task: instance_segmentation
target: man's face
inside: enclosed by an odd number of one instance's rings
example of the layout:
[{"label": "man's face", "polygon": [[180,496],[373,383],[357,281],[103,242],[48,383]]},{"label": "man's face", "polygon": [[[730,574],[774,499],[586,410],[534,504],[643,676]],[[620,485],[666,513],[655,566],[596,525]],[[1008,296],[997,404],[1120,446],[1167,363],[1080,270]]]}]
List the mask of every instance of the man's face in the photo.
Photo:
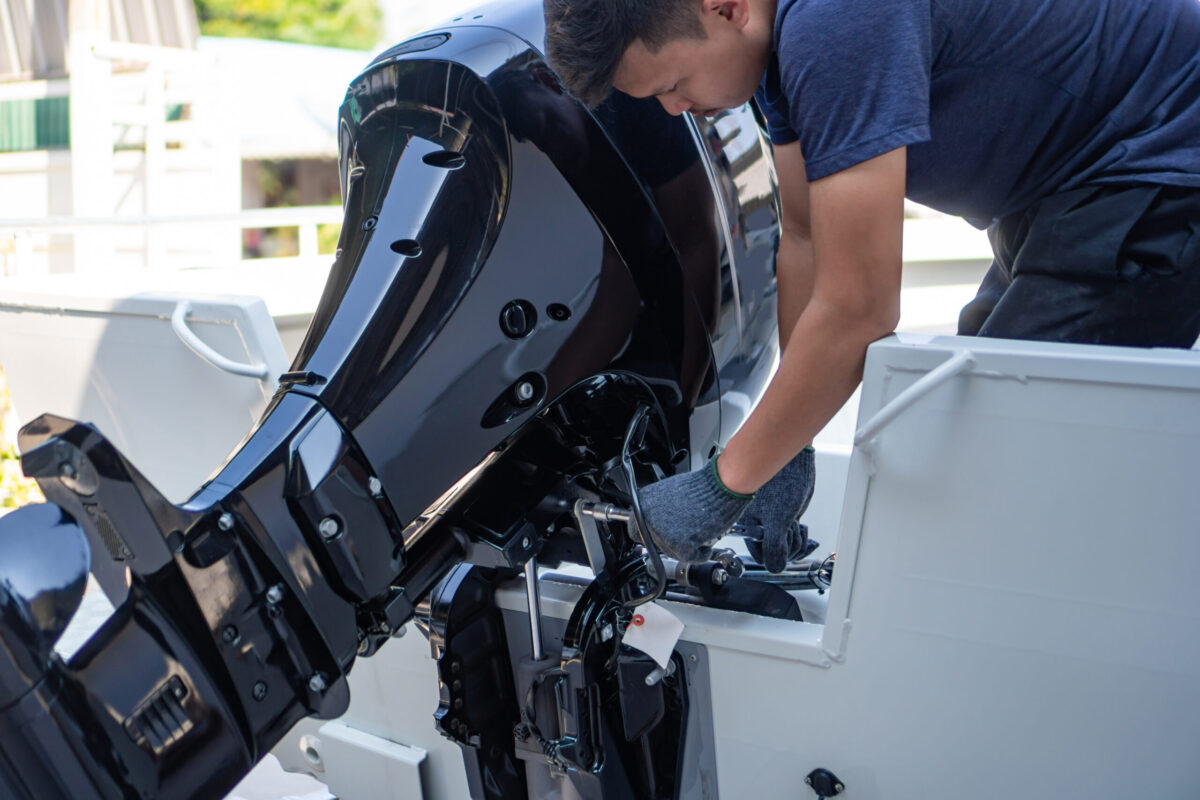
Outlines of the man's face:
[{"label": "man's face", "polygon": [[615,88],[634,97],[657,97],[668,112],[675,115],[685,112],[704,115],[741,105],[751,98],[760,80],[769,54],[769,36],[762,37],[756,27],[746,25],[750,20],[746,0],[705,0],[699,14],[707,36],[703,39],[675,39],[653,53],[639,39],[626,49],[613,80]]}]

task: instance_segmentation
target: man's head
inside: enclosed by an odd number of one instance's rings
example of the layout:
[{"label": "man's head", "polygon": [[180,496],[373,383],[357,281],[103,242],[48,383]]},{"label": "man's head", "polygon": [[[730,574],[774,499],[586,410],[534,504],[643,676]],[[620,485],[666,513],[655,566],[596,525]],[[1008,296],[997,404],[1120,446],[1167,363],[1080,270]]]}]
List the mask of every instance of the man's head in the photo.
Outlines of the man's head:
[{"label": "man's head", "polygon": [[775,0],[544,0],[547,29],[547,57],[570,92],[590,105],[599,104],[613,87],[636,97],[656,96],[670,113],[709,113],[748,101],[761,77],[770,49]]}]

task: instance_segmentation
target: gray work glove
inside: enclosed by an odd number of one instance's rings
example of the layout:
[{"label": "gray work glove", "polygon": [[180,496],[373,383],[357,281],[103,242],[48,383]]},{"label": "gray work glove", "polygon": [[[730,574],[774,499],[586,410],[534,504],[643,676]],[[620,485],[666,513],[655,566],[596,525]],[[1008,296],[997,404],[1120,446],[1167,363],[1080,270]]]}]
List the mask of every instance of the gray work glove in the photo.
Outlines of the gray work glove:
[{"label": "gray work glove", "polygon": [[643,515],[655,542],[664,554],[682,561],[702,561],[709,559],[712,543],[728,532],[755,496],[737,493],[724,486],[717,472],[715,457],[702,469],[672,476],[643,488],[639,494]]},{"label": "gray work glove", "polygon": [[811,446],[804,449],[769,481],[760,488],[742,516],[739,527],[751,556],[764,565],[769,572],[776,573],[783,571],[789,562],[802,556],[807,546],[807,527],[797,521],[810,502],[815,487],[815,473],[814,452]]}]

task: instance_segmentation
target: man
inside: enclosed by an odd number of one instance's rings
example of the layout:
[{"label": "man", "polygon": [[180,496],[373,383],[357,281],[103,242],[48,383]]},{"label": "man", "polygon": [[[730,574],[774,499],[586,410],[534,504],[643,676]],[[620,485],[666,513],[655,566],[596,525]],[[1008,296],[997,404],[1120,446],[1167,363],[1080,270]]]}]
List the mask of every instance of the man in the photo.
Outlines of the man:
[{"label": "man", "polygon": [[670,113],[711,113],[757,96],[774,144],[783,215],[778,259],[780,368],[753,414],[707,469],[668,478],[643,490],[643,508],[657,540],[672,555],[695,559],[744,512],[764,529],[764,550],[786,561],[796,542],[796,520],[813,488],[810,442],[860,382],[866,346],[894,329],[899,315],[902,216],[904,196],[988,227],[996,258],[976,298],[960,315],[961,334],[1125,345],[1190,347],[1200,333],[1200,3],[1195,0],[545,0],[548,57],[569,91],[594,104],[613,87],[636,97],[656,96]]}]

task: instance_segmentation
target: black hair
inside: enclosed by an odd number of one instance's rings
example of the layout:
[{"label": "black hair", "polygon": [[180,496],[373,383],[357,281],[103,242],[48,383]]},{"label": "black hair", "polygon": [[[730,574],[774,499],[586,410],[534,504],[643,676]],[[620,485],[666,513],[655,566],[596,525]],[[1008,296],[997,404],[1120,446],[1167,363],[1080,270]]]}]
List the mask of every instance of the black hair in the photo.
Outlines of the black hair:
[{"label": "black hair", "polygon": [[595,106],[602,102],[611,90],[613,78],[628,47],[639,39],[652,54],[671,41],[682,38],[703,39],[705,34],[700,18],[700,0],[544,0],[547,58],[568,91],[590,106]]}]

